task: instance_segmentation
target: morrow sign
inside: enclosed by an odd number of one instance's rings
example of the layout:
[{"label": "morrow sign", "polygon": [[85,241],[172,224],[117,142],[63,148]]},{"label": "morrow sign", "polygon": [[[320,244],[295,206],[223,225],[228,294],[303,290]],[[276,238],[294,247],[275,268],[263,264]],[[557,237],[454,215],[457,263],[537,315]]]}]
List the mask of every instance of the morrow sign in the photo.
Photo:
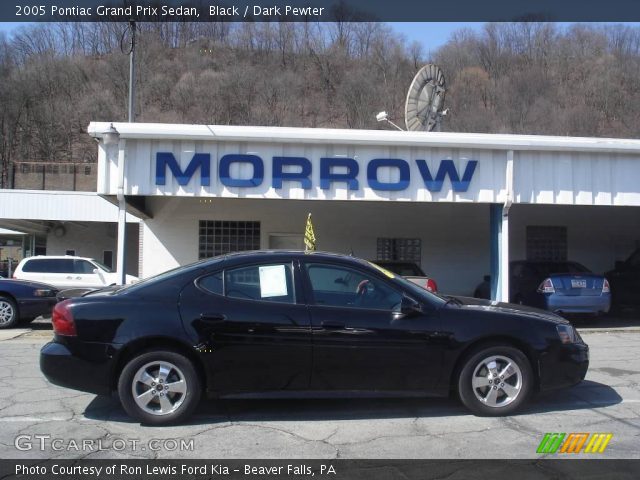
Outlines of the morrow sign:
[{"label": "morrow sign", "polygon": [[[217,175],[222,185],[227,187],[246,188],[254,188],[263,184],[265,176],[265,164],[260,156],[249,154],[226,154],[219,159]],[[402,191],[410,186],[412,168],[408,161],[397,158],[375,158],[366,163],[366,182],[371,189],[381,191]],[[157,152],[156,157],[155,179],[156,185],[166,185],[167,169],[173,176],[180,186],[188,185],[196,171],[200,170],[200,186],[211,186],[211,154],[196,153],[183,171],[172,152]],[[477,166],[478,160],[468,160],[461,177],[453,160],[447,159],[440,160],[435,176],[425,160],[417,159],[415,165],[425,188],[431,192],[441,192],[446,177],[450,180],[453,192],[467,192]],[[273,156],[271,164],[273,189],[282,189],[284,182],[296,182],[302,188],[306,190],[313,188],[312,178],[313,166],[309,158],[294,156]],[[348,190],[359,190],[361,186],[358,177],[361,165],[353,158],[342,158],[322,157],[320,161],[320,188],[329,191],[334,183],[346,183]],[[234,177],[231,173],[233,165],[249,165],[253,168],[251,176],[244,178]],[[380,181],[378,173],[381,168],[394,169],[399,173],[394,181]]]}]

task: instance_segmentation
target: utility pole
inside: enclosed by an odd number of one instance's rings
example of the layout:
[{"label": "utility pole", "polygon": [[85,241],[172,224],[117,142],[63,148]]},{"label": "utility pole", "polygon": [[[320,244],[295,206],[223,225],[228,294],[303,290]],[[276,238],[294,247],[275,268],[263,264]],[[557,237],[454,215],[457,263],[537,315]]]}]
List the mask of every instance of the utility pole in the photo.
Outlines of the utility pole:
[{"label": "utility pole", "polygon": [[[123,151],[118,157],[118,188],[117,192],[118,208],[118,230],[117,259],[116,259],[119,284],[126,285],[126,201],[124,186],[125,166],[124,168],[125,156]],[[128,122],[132,124],[135,120],[135,59],[136,37],[136,24],[134,20],[130,18],[129,27],[131,31],[131,42],[129,52],[129,87],[128,110]],[[126,142],[122,147],[126,149]]]},{"label": "utility pole", "polygon": [[135,58],[136,36],[136,23],[132,18],[129,22],[129,24],[131,31],[131,46],[129,56],[129,74],[130,78],[129,83],[129,92],[128,115],[128,122],[131,123],[135,121]]}]

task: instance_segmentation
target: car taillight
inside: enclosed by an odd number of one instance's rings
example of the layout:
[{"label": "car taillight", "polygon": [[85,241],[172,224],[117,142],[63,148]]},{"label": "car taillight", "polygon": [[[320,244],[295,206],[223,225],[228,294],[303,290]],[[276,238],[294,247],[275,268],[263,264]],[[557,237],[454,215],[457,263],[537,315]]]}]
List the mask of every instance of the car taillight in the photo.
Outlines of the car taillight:
[{"label": "car taillight", "polygon": [[537,290],[540,293],[555,293],[555,289],[552,282],[550,278],[547,278],[540,284]]},{"label": "car taillight", "polygon": [[77,335],[75,323],[69,306],[72,300],[65,300],[55,305],[52,315],[52,323],[55,334],[65,336],[75,336]]},{"label": "car taillight", "polygon": [[435,281],[429,278],[426,283],[426,290],[432,292],[437,292],[437,285]]},{"label": "car taillight", "polygon": [[602,293],[610,293],[610,287],[609,283],[607,279],[604,279],[602,290]]}]

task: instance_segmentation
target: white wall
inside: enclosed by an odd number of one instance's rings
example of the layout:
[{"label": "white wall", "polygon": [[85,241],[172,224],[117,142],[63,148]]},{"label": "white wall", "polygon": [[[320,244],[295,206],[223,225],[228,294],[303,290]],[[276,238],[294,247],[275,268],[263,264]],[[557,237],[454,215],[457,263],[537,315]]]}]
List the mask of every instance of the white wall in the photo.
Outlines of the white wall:
[{"label": "white wall", "polygon": [[422,238],[422,267],[426,273],[434,278],[443,292],[461,294],[471,294],[476,286],[489,271],[489,206],[481,204],[444,204],[389,202],[326,202],[269,200],[172,198],[147,198],[147,205],[155,217],[145,221],[143,227],[142,276],[147,277],[174,267],[196,261],[198,253],[198,220],[261,220],[261,248],[268,248],[269,233],[303,233],[307,214],[311,212],[319,250],[350,253],[352,249],[355,256],[371,259],[376,259],[376,241],[377,237]]}]

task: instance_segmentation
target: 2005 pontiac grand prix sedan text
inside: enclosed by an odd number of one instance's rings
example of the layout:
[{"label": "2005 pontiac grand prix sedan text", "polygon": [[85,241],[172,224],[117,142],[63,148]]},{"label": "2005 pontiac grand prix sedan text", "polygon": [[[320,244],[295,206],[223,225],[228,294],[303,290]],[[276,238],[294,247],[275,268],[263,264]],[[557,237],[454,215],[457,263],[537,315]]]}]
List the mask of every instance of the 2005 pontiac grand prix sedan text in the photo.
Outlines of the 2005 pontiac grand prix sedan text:
[{"label": "2005 pontiac grand prix sedan text", "polygon": [[535,390],[574,385],[584,379],[588,366],[588,348],[569,322],[551,313],[525,307],[466,298],[446,297],[433,294],[374,264],[356,258],[334,254],[273,251],[230,254],[182,267],[127,287],[112,287],[58,303],[53,312],[54,340],[41,349],[41,369],[52,383],[101,395],[117,391],[127,413],[145,423],[158,425],[185,420],[198,404],[204,391],[208,397],[348,395],[358,394],[447,396],[454,390],[469,409],[478,415],[507,415],[519,408]]}]

